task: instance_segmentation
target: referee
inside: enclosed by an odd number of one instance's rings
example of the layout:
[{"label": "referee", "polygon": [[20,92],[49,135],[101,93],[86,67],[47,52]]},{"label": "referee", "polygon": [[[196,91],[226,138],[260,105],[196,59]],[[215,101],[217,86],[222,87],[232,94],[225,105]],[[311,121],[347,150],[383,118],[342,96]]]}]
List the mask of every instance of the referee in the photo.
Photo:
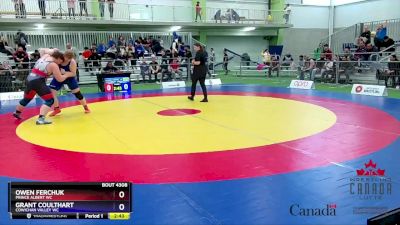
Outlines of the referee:
[{"label": "referee", "polygon": [[194,48],[196,52],[195,58],[192,60],[193,70],[192,79],[191,96],[187,96],[189,100],[193,101],[195,95],[197,82],[199,81],[203,92],[204,98],[200,101],[203,102],[208,102],[207,94],[207,90],[205,85],[205,81],[207,72],[206,63],[206,57],[205,52],[203,46],[198,43],[194,43]]}]

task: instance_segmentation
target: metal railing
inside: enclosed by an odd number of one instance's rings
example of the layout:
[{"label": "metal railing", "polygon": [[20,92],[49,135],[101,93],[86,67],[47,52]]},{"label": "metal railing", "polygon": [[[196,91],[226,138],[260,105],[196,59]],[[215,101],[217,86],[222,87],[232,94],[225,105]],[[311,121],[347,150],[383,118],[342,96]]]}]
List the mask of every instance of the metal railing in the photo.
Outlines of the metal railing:
[{"label": "metal railing", "polygon": [[[11,1],[5,1],[0,4],[0,16],[4,18],[18,18],[29,19],[33,18],[54,19],[94,19],[128,21],[170,22],[195,22],[196,12],[194,6],[168,5],[156,5],[117,3],[100,3],[96,1],[89,0],[84,3],[77,1],[72,5],[68,4],[66,0],[45,0],[40,3],[36,0],[23,0],[23,4],[16,5]],[[202,9],[201,14],[202,19],[197,22],[206,23],[216,23],[216,17],[219,22],[227,23],[262,24],[284,24],[284,11],[271,11],[259,9],[221,8],[215,8],[207,7]]]},{"label": "metal railing", "polygon": [[[67,43],[71,43],[74,48],[78,51],[83,51],[84,47],[91,47],[93,43],[99,44],[103,42],[106,46],[111,36],[117,44],[119,36],[123,36],[127,43],[132,40],[134,41],[140,37],[144,38],[149,37],[157,38],[162,40],[164,47],[169,49],[173,41],[172,33],[160,32],[100,32],[91,31],[83,32],[76,32],[40,31],[28,31],[24,32],[27,36],[28,40],[27,51],[31,52],[38,48],[49,47],[57,48],[61,50],[65,49]],[[14,40],[16,36],[16,32],[0,32],[0,36],[5,38],[10,46],[13,46]],[[191,33],[179,32],[180,37],[182,38],[182,42],[188,45],[192,46],[192,37]]]}]

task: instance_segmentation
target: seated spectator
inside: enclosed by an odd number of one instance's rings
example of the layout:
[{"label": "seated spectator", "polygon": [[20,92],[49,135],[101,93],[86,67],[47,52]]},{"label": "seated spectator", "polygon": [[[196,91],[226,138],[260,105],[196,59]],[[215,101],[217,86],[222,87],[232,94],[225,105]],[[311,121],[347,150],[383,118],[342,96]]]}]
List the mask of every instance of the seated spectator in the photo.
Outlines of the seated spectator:
[{"label": "seated spectator", "polygon": [[385,36],[383,41],[381,45],[381,47],[383,47],[382,51],[383,50],[386,49],[386,52],[395,52],[396,50],[394,46],[393,46],[395,43],[393,39],[388,37],[389,36]]},{"label": "seated spectator", "polygon": [[364,31],[360,36],[361,39],[362,37],[365,44],[369,44],[371,41],[371,32],[368,26],[366,24],[364,27]]},{"label": "seated spectator", "polygon": [[120,51],[118,54],[117,52],[117,57],[115,61],[114,62],[114,66],[115,66],[121,70],[122,70],[126,67],[125,60],[126,62],[125,57]]},{"label": "seated spectator", "polygon": [[109,48],[111,48],[114,44],[116,46],[117,43],[114,41],[112,36],[109,36],[108,47]]},{"label": "seated spectator", "polygon": [[14,60],[17,64],[18,69],[19,68],[22,68],[27,69],[29,66],[29,57],[27,52],[25,51],[24,51],[23,47],[18,47],[17,51],[13,54]]},{"label": "seated spectator", "polygon": [[143,57],[145,52],[145,48],[143,46],[139,41],[138,43],[135,47],[135,52],[136,58],[138,58]]},{"label": "seated spectator", "polygon": [[88,59],[89,67],[98,68],[100,68],[100,64],[101,56],[98,54],[96,49],[94,49],[93,48],[92,53]]},{"label": "seated spectator", "polygon": [[[343,70],[346,77],[346,79],[345,83],[347,83],[348,85],[350,76],[354,71],[354,68],[355,64],[353,55],[351,54],[350,47],[349,49],[348,47],[344,49],[344,54],[339,57],[340,65],[339,63],[339,68]],[[340,79],[340,72],[339,74],[339,81]]]},{"label": "seated spectator", "polygon": [[187,46],[185,46],[185,56],[184,57],[188,59],[190,59],[194,56],[192,56],[192,52],[191,52],[189,47]]},{"label": "seated spectator", "polygon": [[1,37],[0,40],[0,52],[8,55],[12,55],[16,52],[15,51],[12,47],[8,46],[8,43],[4,37]]},{"label": "seated spectator", "polygon": [[[392,87],[395,88],[393,87],[399,88],[400,84],[400,62],[397,57],[396,55],[391,55],[388,64],[388,69],[385,70],[385,86],[388,87],[388,82],[390,78],[392,81]],[[397,83],[396,80],[396,76],[397,78]]]},{"label": "seated spectator", "polygon": [[131,43],[129,43],[125,50],[126,54],[126,58],[129,62],[131,66],[135,66],[136,64],[135,49]]},{"label": "seated spectator", "polygon": [[164,79],[164,76],[167,75],[167,80],[172,80],[172,74],[169,70],[169,67],[170,61],[169,57],[164,50],[161,50],[162,61],[161,62],[161,67],[160,65],[162,75],[162,79]]},{"label": "seated spectator", "polygon": [[327,60],[332,61],[333,55],[332,51],[329,47],[329,45],[325,44],[323,48],[323,52],[322,53]]},{"label": "seated spectator", "polygon": [[34,53],[33,52],[30,56],[29,62],[30,60],[30,67],[28,67],[32,69],[34,66],[37,60],[40,58],[40,54],[38,50],[35,50]]},{"label": "seated spectator", "polygon": [[378,51],[378,49],[370,43],[368,44],[367,44],[365,49],[366,53],[367,54],[364,54],[363,60],[367,61],[370,60],[374,60],[372,59],[373,57],[373,53],[379,52]]},{"label": "seated spectator", "polygon": [[83,52],[82,55],[84,61],[85,71],[88,71],[88,64],[89,64],[88,60],[91,55],[92,55],[92,51],[88,49],[90,48],[86,47],[85,47]]},{"label": "seated spectator", "polygon": [[[309,78],[310,80],[314,80],[315,76],[315,71],[314,69],[316,68],[316,64],[314,60],[310,57],[306,57],[305,66],[303,70],[303,73],[309,73]],[[304,76],[303,74],[303,78],[304,80]]]},{"label": "seated spectator", "polygon": [[118,44],[117,42],[119,49],[121,47],[125,48],[126,46],[126,41],[124,37],[123,36],[119,36],[118,40]]},{"label": "seated spectator", "polygon": [[103,57],[104,57],[107,51],[107,49],[106,45],[102,42],[102,44],[101,42],[97,48],[97,53]]},{"label": "seated spectator", "polygon": [[375,45],[378,49],[378,51],[380,51],[382,46],[383,40],[384,42],[384,37],[387,36],[387,27],[386,29],[387,23],[383,24],[381,24],[377,27],[376,34],[374,40]]},{"label": "seated spectator", "polygon": [[112,62],[108,62],[105,68],[103,68],[103,72],[110,73],[120,73],[120,70],[114,66]]},{"label": "seated spectator", "polygon": [[[157,83],[158,83],[158,75],[162,74],[161,73],[161,69],[157,61],[155,60],[157,59],[155,55],[152,55],[152,60],[149,65],[150,65],[150,74],[153,75],[154,75],[155,79],[154,81]],[[150,79],[151,81],[151,78]]]},{"label": "seated spectator", "polygon": [[288,54],[284,55],[282,62],[282,67],[284,68],[293,67],[294,61],[294,60],[291,55],[290,53],[286,53]]},{"label": "seated spectator", "polygon": [[364,61],[366,53],[366,47],[364,43],[362,41],[356,50],[354,56],[355,60],[360,61]]},{"label": "seated spectator", "polygon": [[280,66],[279,57],[276,55],[275,55],[271,57],[271,64],[269,69],[268,72],[269,73],[268,76],[271,77],[273,71],[276,71],[277,73],[277,77],[279,77]]},{"label": "seated spectator", "polygon": [[180,81],[182,78],[182,71],[179,69],[180,65],[178,58],[174,57],[170,65],[172,76],[174,80],[179,76]]},{"label": "seated spectator", "polygon": [[107,48],[106,55],[108,57],[114,59],[116,59],[118,51],[115,44],[113,45],[108,49]]},{"label": "seated spectator", "polygon": [[39,58],[40,60],[40,55],[39,50],[34,50],[34,51],[31,55],[32,57],[31,58],[36,62]]},{"label": "seated spectator", "polygon": [[149,68],[149,66],[143,58],[142,57],[140,64],[140,73],[142,77],[144,83],[146,81],[145,76],[149,76],[149,80],[151,80],[151,76]]},{"label": "seated spectator", "polygon": [[[324,65],[322,69],[321,70],[321,82],[325,83],[326,82],[327,82],[334,77],[333,70],[334,64],[332,60],[327,60]],[[331,75],[331,77],[328,76]]]},{"label": "seated spectator", "polygon": [[97,49],[97,44],[96,43],[92,43],[91,48],[90,50]]},{"label": "seated spectator", "polygon": [[306,67],[305,60],[304,61],[304,56],[302,55],[299,56],[298,66],[299,78],[300,80],[304,80],[304,71]]}]

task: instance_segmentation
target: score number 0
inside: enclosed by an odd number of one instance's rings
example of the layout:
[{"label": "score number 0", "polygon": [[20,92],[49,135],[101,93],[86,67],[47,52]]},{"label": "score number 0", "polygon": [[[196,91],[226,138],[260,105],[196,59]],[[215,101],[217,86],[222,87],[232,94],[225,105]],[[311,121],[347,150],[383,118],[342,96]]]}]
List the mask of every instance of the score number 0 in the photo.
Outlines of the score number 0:
[{"label": "score number 0", "polygon": [[[118,195],[119,197],[119,198],[123,199],[125,196],[125,192],[124,191],[120,191]],[[122,203],[120,204],[119,205],[119,210],[122,211],[125,209],[125,205]]]}]

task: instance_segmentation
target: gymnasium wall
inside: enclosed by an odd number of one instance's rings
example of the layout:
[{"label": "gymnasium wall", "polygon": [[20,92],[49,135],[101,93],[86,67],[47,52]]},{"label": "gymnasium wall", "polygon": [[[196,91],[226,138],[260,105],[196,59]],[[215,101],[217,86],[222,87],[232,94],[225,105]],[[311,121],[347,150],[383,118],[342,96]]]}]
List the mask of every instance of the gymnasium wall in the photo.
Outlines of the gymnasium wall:
[{"label": "gymnasium wall", "polygon": [[347,27],[360,22],[376,21],[383,20],[400,18],[400,0],[371,0],[367,1],[337,6],[335,8],[335,21],[334,23],[336,28],[341,27]]},{"label": "gymnasium wall", "polygon": [[307,54],[312,53],[314,49],[318,46],[322,38],[328,36],[328,26],[329,8],[322,6],[296,5],[291,5],[292,11],[291,17],[289,22],[293,24],[293,27],[288,29],[281,30],[280,32],[283,32],[284,36],[283,46],[284,45],[283,53],[287,53],[290,52],[293,56],[297,56],[301,54]]}]

